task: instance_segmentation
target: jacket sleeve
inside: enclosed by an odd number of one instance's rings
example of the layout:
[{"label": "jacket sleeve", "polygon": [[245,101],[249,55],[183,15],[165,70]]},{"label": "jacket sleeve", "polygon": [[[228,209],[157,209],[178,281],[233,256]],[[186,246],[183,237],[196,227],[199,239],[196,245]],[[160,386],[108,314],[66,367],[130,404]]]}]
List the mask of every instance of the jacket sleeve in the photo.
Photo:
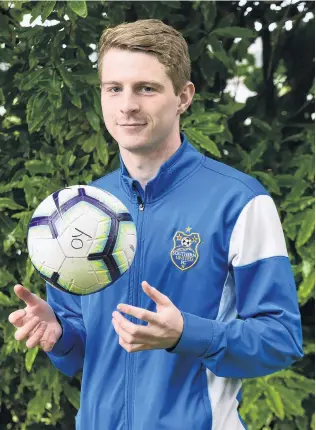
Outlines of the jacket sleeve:
[{"label": "jacket sleeve", "polygon": [[73,376],[82,369],[84,360],[86,337],[86,332],[82,316],[81,307],[81,297],[60,291],[46,283],[47,295],[47,301],[54,311],[62,327],[62,336],[47,355],[55,367],[68,376]]},{"label": "jacket sleeve", "polygon": [[194,354],[216,375],[220,377],[243,378],[257,377],[272,373],[291,365],[295,360],[303,356],[301,321],[295,284],[287,252],[283,233],[277,210],[270,195],[259,195],[250,200],[240,213],[231,234],[228,260],[229,273],[235,296],[237,317],[229,321],[221,320],[220,309],[216,320],[207,319],[183,312],[184,329],[178,344],[169,352]]}]

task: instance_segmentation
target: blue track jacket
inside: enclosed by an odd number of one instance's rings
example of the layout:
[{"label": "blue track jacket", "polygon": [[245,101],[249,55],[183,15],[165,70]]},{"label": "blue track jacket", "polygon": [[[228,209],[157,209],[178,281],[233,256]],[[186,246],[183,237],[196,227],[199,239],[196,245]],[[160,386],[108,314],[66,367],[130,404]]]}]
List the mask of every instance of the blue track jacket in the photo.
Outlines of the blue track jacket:
[{"label": "blue track jacket", "polygon": [[[245,428],[238,413],[242,378],[259,377],[285,368],[303,355],[301,325],[295,286],[281,225],[276,208],[269,194],[257,180],[230,167],[201,155],[181,133],[182,144],[176,153],[162,165],[157,175],[143,190],[138,182],[130,178],[123,162],[120,169],[96,181],[92,185],[109,191],[121,200],[129,210],[137,227],[138,245],[132,266],[121,278],[108,288],[89,296],[78,296],[62,292],[47,285],[48,301],[61,321],[63,334],[48,356],[56,368],[70,377],[83,368],[80,409],[76,418],[76,430],[241,430]],[[126,303],[156,312],[155,303],[143,292],[140,284],[144,279],[168,297],[181,310],[184,320],[184,331],[177,345],[171,350],[154,350],[128,353],[121,347],[111,322],[113,312],[119,303]]]}]

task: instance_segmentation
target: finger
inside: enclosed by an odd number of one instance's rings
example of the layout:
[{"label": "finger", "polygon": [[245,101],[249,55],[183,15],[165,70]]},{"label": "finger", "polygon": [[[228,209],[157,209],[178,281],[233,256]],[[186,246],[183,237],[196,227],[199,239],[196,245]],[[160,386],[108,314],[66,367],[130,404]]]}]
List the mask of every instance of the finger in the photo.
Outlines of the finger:
[{"label": "finger", "polygon": [[27,289],[21,285],[20,284],[16,284],[18,285],[15,285],[14,290],[15,294],[28,305],[31,306],[33,306],[37,304],[39,299],[39,297],[32,293]]},{"label": "finger", "polygon": [[20,309],[11,313],[8,318],[8,321],[16,327],[18,328],[22,326],[23,324],[23,319],[26,315],[26,311],[24,309]]},{"label": "finger", "polygon": [[35,316],[34,316],[24,325],[16,331],[15,335],[15,339],[19,341],[26,339],[32,331],[38,324],[40,320],[39,317]]},{"label": "finger", "polygon": [[134,344],[132,345],[126,342],[120,336],[119,341],[119,343],[126,351],[130,353],[139,351],[151,349],[150,347],[144,344]]},{"label": "finger", "polygon": [[165,295],[160,292],[155,288],[149,285],[147,281],[143,281],[141,284],[144,292],[153,300],[156,304],[166,306],[170,304],[171,302],[169,298]]},{"label": "finger", "polygon": [[145,340],[147,338],[146,337],[150,336],[150,330],[148,326],[143,326],[136,324],[133,323],[129,321],[125,318],[120,313],[115,311],[112,315],[115,322],[125,331],[132,336],[141,339]]},{"label": "finger", "polygon": [[146,322],[151,323],[155,323],[159,320],[158,319],[157,313],[149,311],[145,309],[129,305],[123,304],[118,304],[117,309],[140,320],[146,321]]},{"label": "finger", "polygon": [[44,352],[50,352],[53,348],[57,341],[57,335],[54,330],[51,330],[46,332],[43,338],[40,342],[40,345]]},{"label": "finger", "polygon": [[34,334],[27,340],[26,345],[29,348],[33,348],[39,344],[44,334],[47,327],[47,322],[42,321],[38,326],[38,327]]},{"label": "finger", "polygon": [[113,319],[112,322],[115,332],[119,335],[117,336],[121,337],[126,343],[130,344],[137,343],[133,336],[127,332]]}]

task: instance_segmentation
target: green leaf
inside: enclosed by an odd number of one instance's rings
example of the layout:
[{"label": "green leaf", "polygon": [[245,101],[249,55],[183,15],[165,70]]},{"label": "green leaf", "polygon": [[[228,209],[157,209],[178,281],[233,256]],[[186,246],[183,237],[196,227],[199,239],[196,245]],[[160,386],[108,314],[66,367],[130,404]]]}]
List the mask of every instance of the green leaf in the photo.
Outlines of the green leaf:
[{"label": "green leaf", "polygon": [[16,224],[13,220],[12,222],[12,214],[10,217],[6,215],[0,211],[0,218],[1,232],[4,236],[5,237],[11,232],[13,231],[16,226]]},{"label": "green leaf", "polygon": [[82,108],[82,105],[80,96],[76,94],[71,97],[71,100],[72,104],[80,109]]},{"label": "green leaf", "polygon": [[287,174],[282,174],[278,175],[275,175],[275,179],[276,179],[280,187],[287,187],[291,188],[296,184],[297,180],[297,179],[295,176]]},{"label": "green leaf", "polygon": [[189,53],[190,55],[191,61],[195,61],[199,58],[202,53],[202,52],[206,50],[206,38],[203,37],[200,39],[195,43],[191,44],[189,44]]},{"label": "green leaf", "polygon": [[61,81],[58,74],[57,75],[55,69],[49,79],[48,78],[46,83],[45,81],[45,87],[48,93],[56,96],[60,96],[61,94]]},{"label": "green leaf", "polygon": [[0,88],[0,104],[3,105],[5,104],[5,98],[2,88]]},{"label": "green leaf", "polygon": [[305,212],[305,216],[298,233],[296,241],[296,247],[300,247],[305,244],[312,235],[314,233],[315,227],[315,210],[313,209],[309,209],[309,210]]},{"label": "green leaf", "polygon": [[229,70],[234,70],[234,64],[231,60],[226,54],[223,49],[223,51],[214,51],[213,54],[220,62],[224,64],[225,67]]},{"label": "green leaf", "polygon": [[212,55],[213,55],[226,66],[227,69],[234,69],[235,65],[231,58],[227,55],[227,53],[223,47],[223,45],[221,41],[213,34],[211,34],[208,39],[209,45],[212,50]]},{"label": "green leaf", "polygon": [[201,123],[197,123],[193,126],[195,130],[203,132],[205,134],[211,134],[209,135],[219,134],[223,133],[225,129],[223,125],[221,124],[219,125],[210,123],[202,122]]},{"label": "green leaf", "polygon": [[12,306],[12,302],[10,298],[6,295],[4,293],[0,292],[0,306],[8,307]]},{"label": "green leaf", "polygon": [[310,297],[312,297],[314,293],[315,283],[315,273],[316,272],[312,271],[307,278],[306,277],[300,285],[298,291],[298,300],[300,304],[300,306],[302,306],[308,301]]},{"label": "green leaf", "polygon": [[43,416],[44,413],[46,408],[47,403],[50,403],[52,395],[51,394],[51,390],[44,389],[40,386],[42,389],[37,391],[36,395],[29,402],[27,406],[27,415],[30,420],[31,417],[35,418],[39,416]]},{"label": "green leaf", "polygon": [[100,130],[100,119],[98,115],[93,111],[89,110],[91,111],[86,112],[86,116],[88,120],[88,121],[93,129],[97,132],[101,131]]},{"label": "green leaf", "polygon": [[293,185],[290,192],[287,196],[287,200],[296,200],[300,198],[305,192],[309,185],[304,179],[295,177],[296,178],[296,182]]},{"label": "green leaf", "polygon": [[27,371],[30,372],[33,366],[33,364],[35,360],[39,350],[38,346],[33,348],[29,349],[28,350],[25,356],[25,366]]},{"label": "green leaf", "polygon": [[240,27],[236,27],[232,26],[232,27],[221,28],[217,28],[211,32],[213,33],[211,34],[215,34],[222,37],[241,38],[245,37],[246,38],[253,38],[257,37],[257,33],[254,31],[246,28]]},{"label": "green leaf", "polygon": [[199,146],[204,149],[209,153],[212,155],[216,156],[219,158],[221,158],[221,154],[218,149],[215,142],[212,140],[206,137],[205,139],[201,139],[199,142]]},{"label": "green leaf", "polygon": [[62,159],[62,166],[68,168],[72,166],[76,159],[76,157],[73,153],[72,151],[68,151],[64,153]]},{"label": "green leaf", "polygon": [[89,154],[88,154],[77,160],[72,170],[73,175],[74,174],[77,174],[81,172],[87,164],[89,160],[90,156]]},{"label": "green leaf", "polygon": [[30,160],[25,162],[25,166],[28,171],[34,174],[40,174],[45,173],[43,174],[52,173],[53,171],[53,167],[51,163],[51,162],[39,160]]},{"label": "green leaf", "polygon": [[14,210],[19,209],[23,209],[23,206],[20,205],[16,203],[13,199],[6,197],[0,197],[0,211],[6,209],[10,209]]},{"label": "green leaf", "polygon": [[96,90],[96,88],[92,88],[93,100],[93,105],[95,113],[101,118],[102,118],[102,113],[101,102],[100,91]]},{"label": "green leaf", "polygon": [[304,353],[305,355],[309,354],[313,354],[314,356],[315,352],[315,343],[313,342],[308,342],[304,343]]},{"label": "green leaf", "polygon": [[12,189],[20,186],[21,185],[20,182],[16,181],[8,183],[5,184],[3,183],[0,183],[0,193],[5,193],[12,190]]},{"label": "green leaf", "polygon": [[27,288],[31,287],[30,282],[32,276],[35,271],[35,269],[30,259],[28,257],[26,264],[25,276],[24,277],[22,281],[22,285],[23,285]]},{"label": "green leaf", "polygon": [[84,18],[87,16],[88,12],[87,8],[86,1],[74,0],[68,0],[67,2],[72,11],[74,12],[81,17]]},{"label": "green leaf", "polygon": [[214,141],[210,139],[210,138],[206,136],[200,131],[192,128],[193,129],[189,129],[185,130],[186,136],[187,134],[188,139],[211,154],[216,156],[220,158],[222,156],[221,155]]},{"label": "green leaf", "polygon": [[289,212],[296,212],[301,211],[315,203],[315,198],[313,197],[309,197],[305,196],[307,197],[302,197],[298,200],[292,201],[285,201],[281,206],[282,209]]},{"label": "green leaf", "polygon": [[89,84],[89,85],[98,86],[98,88],[100,84],[98,75],[96,71],[93,72],[92,73],[90,69],[86,71],[80,71],[72,72],[72,78],[78,81]]},{"label": "green leaf", "polygon": [[222,113],[229,116],[233,115],[236,112],[244,108],[244,103],[234,102],[233,100],[226,104],[217,104],[217,108],[218,112]]},{"label": "green leaf", "polygon": [[263,184],[267,187],[269,191],[277,195],[281,195],[281,192],[279,186],[277,182],[273,176],[267,173],[258,171],[252,171],[251,174],[255,176],[260,180],[262,180]]},{"label": "green leaf", "polygon": [[300,212],[296,213],[287,213],[284,220],[283,221],[283,228],[284,228],[286,232],[288,237],[292,240],[294,240],[296,236],[297,230],[297,226],[302,224],[305,218],[305,212]]},{"label": "green leaf", "polygon": [[20,89],[24,91],[28,91],[32,89],[36,86],[38,86],[38,83],[42,80],[43,76],[47,71],[45,68],[41,68],[43,69],[36,70],[28,73],[24,76],[22,78],[20,85]]},{"label": "green leaf", "polygon": [[41,16],[42,23],[44,23],[44,22],[52,12],[54,9],[56,2],[57,1],[52,1],[44,0],[46,1],[41,1],[37,2],[36,6],[32,9],[31,14],[32,18],[30,22],[30,24],[34,24],[33,23],[38,16]]},{"label": "green leaf", "polygon": [[102,166],[98,163],[99,164],[93,163],[95,164],[91,164],[92,171],[93,171],[95,175],[99,177],[102,176],[104,171]]},{"label": "green leaf", "polygon": [[251,120],[251,124],[255,126],[259,129],[266,133],[267,133],[271,132],[272,128],[269,124],[263,121],[258,118],[254,117],[252,117]]},{"label": "green leaf", "polygon": [[96,148],[97,150],[97,155],[99,160],[103,166],[107,166],[108,165],[109,157],[107,144],[105,139],[104,138],[102,133],[100,132],[98,135]]},{"label": "green leaf", "polygon": [[50,1],[47,0],[43,1],[43,2],[41,14],[43,24],[45,21],[53,11],[56,3],[56,1]]},{"label": "green leaf", "polygon": [[[220,127],[215,123],[217,122],[223,118],[223,115],[217,112],[207,112],[203,113],[197,112],[199,113],[194,113],[182,119],[181,120],[181,124],[182,126],[187,128],[192,126],[195,128],[199,126],[204,126],[205,124],[209,126]],[[220,133],[222,130],[223,132],[222,127]]]},{"label": "green leaf", "polygon": [[29,131],[31,134],[36,131],[40,130],[40,129],[45,122],[50,113],[51,109],[51,105],[48,98],[48,94],[43,94],[40,92],[33,95],[30,99],[27,105],[27,122],[29,126]]},{"label": "green leaf", "polygon": [[290,141],[299,141],[303,139],[304,139],[304,132],[300,133],[297,134],[291,135],[283,139],[282,138],[282,143],[284,143]]},{"label": "green leaf", "polygon": [[95,148],[97,144],[97,136],[96,134],[92,134],[88,139],[86,139],[82,146],[82,150],[87,153],[88,153],[92,152]]},{"label": "green leaf", "polygon": [[11,285],[15,282],[15,278],[14,277],[8,270],[4,268],[0,268],[0,287],[9,286],[11,283]]},{"label": "green leaf", "polygon": [[80,393],[78,389],[72,386],[67,383],[66,383],[63,385],[63,389],[66,396],[71,404],[77,409],[79,409],[80,405]]},{"label": "green leaf", "polygon": [[303,260],[301,267],[304,278],[308,276],[313,268],[313,264],[309,261],[307,260]]},{"label": "green leaf", "polygon": [[82,135],[82,131],[81,130],[76,128],[77,127],[73,127],[66,135],[65,137],[65,141],[66,139],[67,141],[75,137],[81,136]]},{"label": "green leaf", "polygon": [[267,403],[276,416],[282,420],[284,419],[285,415],[284,406],[281,397],[279,393],[274,386],[270,385],[267,384],[265,392],[265,395]]},{"label": "green leaf", "polygon": [[260,160],[261,162],[262,157],[265,152],[266,148],[266,142],[264,141],[259,141],[258,143],[253,150],[249,153],[249,157],[248,159],[251,166],[251,168],[256,165]]},{"label": "green leaf", "polygon": [[314,242],[311,237],[311,239],[302,247],[301,248],[297,248],[297,252],[302,259],[303,260],[313,261],[314,263],[315,257],[315,246]]},{"label": "green leaf", "polygon": [[62,78],[64,83],[71,89],[73,88],[72,76],[70,72],[62,65],[58,65],[58,67],[57,68]]},{"label": "green leaf", "polygon": [[214,24],[216,17],[217,14],[216,1],[210,1],[206,2],[202,2],[201,5],[202,12],[204,24],[206,31],[210,31],[212,28]]}]

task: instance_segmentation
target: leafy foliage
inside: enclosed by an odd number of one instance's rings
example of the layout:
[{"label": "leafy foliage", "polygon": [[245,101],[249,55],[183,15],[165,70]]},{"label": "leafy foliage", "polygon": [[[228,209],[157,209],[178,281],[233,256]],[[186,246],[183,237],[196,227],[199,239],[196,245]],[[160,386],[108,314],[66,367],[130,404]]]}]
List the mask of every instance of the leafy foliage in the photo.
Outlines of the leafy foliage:
[{"label": "leafy foliage", "polygon": [[[74,416],[79,404],[80,375],[70,380],[55,370],[43,353],[37,349],[29,350],[14,339],[14,330],[7,322],[8,313],[21,306],[13,292],[13,283],[20,282],[40,295],[44,295],[43,284],[27,258],[26,237],[28,223],[35,208],[48,194],[67,185],[86,183],[118,167],[117,148],[103,125],[95,53],[95,47],[104,28],[110,24],[150,17],[161,19],[180,30],[188,42],[192,61],[192,79],[197,91],[194,103],[182,119],[182,127],[193,144],[203,152],[258,178],[269,190],[278,206],[297,283],[303,323],[305,357],[291,368],[270,376],[245,381],[241,413],[251,430],[275,430],[314,429],[313,402],[314,312],[314,184],[314,131],[312,118],[314,99],[314,19],[307,20],[314,11],[314,2],[299,2],[285,6],[272,2],[247,2],[242,7],[236,2],[165,1],[151,2],[20,1],[16,2],[0,1],[0,104],[7,110],[1,119],[0,178],[0,245],[2,254],[0,272],[0,358],[2,383],[0,389],[1,422],[4,429],[68,429],[74,427]],[[253,94],[244,103],[224,89],[233,82],[247,87]],[[262,40],[262,64],[258,64],[250,48],[255,40]],[[31,27],[22,26],[21,22],[27,14],[31,14]],[[293,26],[289,31],[285,28],[290,20]],[[273,32],[268,26],[277,23]],[[40,19],[46,26],[37,24]]]}]

